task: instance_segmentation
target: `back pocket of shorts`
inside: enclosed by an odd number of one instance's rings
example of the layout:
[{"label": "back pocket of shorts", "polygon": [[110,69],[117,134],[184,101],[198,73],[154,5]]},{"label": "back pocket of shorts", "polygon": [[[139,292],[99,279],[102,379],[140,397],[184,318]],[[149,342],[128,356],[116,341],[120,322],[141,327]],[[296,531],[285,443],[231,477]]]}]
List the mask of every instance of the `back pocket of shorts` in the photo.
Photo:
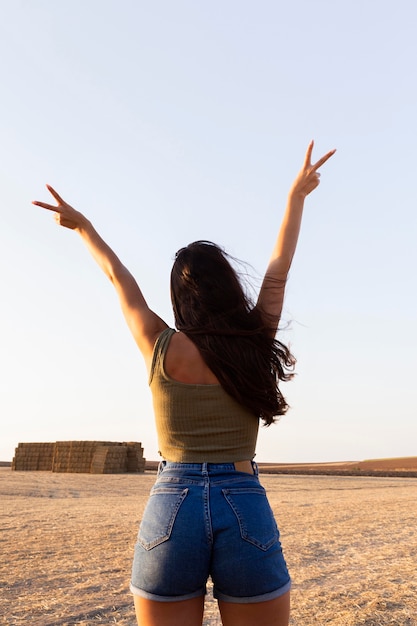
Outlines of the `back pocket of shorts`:
[{"label": "back pocket of shorts", "polygon": [[150,550],[156,546],[168,540],[171,534],[177,515],[182,504],[188,493],[188,489],[173,487],[157,487],[152,489],[140,526],[138,536],[138,543],[146,550]]},{"label": "back pocket of shorts", "polygon": [[238,522],[242,539],[248,541],[262,550],[266,551],[279,540],[279,532],[270,506],[264,488],[243,488],[223,489],[223,494],[234,513]]}]

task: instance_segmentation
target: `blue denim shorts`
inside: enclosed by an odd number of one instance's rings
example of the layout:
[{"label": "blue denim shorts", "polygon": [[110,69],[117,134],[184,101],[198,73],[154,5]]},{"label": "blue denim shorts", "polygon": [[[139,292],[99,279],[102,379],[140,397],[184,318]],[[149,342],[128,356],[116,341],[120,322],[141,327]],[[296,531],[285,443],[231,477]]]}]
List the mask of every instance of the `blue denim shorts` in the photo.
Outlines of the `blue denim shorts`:
[{"label": "blue denim shorts", "polygon": [[153,487],[141,521],[135,550],[130,588],[133,594],[156,601],[179,601],[205,595],[207,578],[212,578],[214,596],[220,600],[238,603],[250,603],[271,600],[287,592],[291,585],[279,538],[279,532],[264,489],[259,482],[257,468],[253,462],[254,474],[236,471],[232,463],[213,464],[209,463],[193,464],[162,461],[160,465],[156,482]]}]

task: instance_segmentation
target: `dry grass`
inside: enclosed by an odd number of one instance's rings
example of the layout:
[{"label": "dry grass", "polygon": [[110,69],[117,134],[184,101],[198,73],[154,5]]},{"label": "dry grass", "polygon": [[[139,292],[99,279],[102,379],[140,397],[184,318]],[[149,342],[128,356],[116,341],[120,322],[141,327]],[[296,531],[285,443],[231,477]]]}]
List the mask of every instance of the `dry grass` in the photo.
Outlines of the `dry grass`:
[{"label": "dry grass", "polygon": [[[5,468],[0,471],[1,522],[0,599],[0,624],[11,626],[31,625],[46,626],[113,624],[135,626],[134,612],[128,587],[131,558],[138,525],[148,493],[156,475],[106,475],[54,474],[46,472],[13,472]],[[281,528],[283,544],[293,579],[293,604],[291,626],[358,626],[417,626],[417,480],[412,478],[372,478],[313,476],[266,475],[262,478]],[[221,624],[215,603],[209,594],[206,603],[205,626]]]}]

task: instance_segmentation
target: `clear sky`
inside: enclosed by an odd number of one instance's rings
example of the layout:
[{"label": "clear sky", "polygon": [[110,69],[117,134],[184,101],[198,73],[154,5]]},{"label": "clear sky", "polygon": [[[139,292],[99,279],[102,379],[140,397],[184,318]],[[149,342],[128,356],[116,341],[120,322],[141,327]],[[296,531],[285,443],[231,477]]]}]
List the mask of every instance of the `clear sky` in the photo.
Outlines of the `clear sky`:
[{"label": "clear sky", "polygon": [[417,4],[412,0],[329,0],[278,2],[274,0],[156,0],[152,2],[133,0],[6,0],[1,3],[0,40],[1,95],[0,106],[0,257],[2,281],[0,316],[0,460],[11,460],[17,442],[88,439],[142,442],[147,459],[159,458],[144,364],[124,322],[113,289],[90,258],[77,234],[57,227],[50,213],[30,204],[33,199],[49,201],[45,183],[51,183],[65,199],[86,214],[135,275],[151,307],[172,325],[168,275],[176,249],[196,239],[211,239],[251,265],[256,285],[265,269],[285,205],[288,188],[301,165],[308,142],[314,137],[316,158],[334,146],[338,153],[323,167],[320,187],[307,200],[303,227],[288,286],[282,340],[290,342],[298,361],[296,379],[282,387],[292,408],[279,424],[259,432],[258,461],[306,462],[417,455],[417,322],[416,113]]}]

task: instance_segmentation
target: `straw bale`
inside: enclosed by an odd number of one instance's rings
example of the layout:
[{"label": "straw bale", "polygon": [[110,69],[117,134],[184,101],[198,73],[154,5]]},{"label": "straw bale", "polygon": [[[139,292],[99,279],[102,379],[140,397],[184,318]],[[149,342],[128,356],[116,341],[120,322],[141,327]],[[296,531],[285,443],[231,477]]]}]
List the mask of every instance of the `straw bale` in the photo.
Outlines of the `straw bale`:
[{"label": "straw bale", "polygon": [[12,464],[12,469],[17,470],[35,471],[36,470],[50,470],[52,462],[52,448],[53,444],[31,443],[20,443],[15,450],[15,455]]},{"label": "straw bale", "polygon": [[59,441],[54,443],[19,443],[15,451],[15,455],[12,464],[12,469],[16,471],[34,471],[38,470],[51,471],[58,473],[106,473],[145,472],[145,460],[141,443],[137,442],[126,443],[101,441]]},{"label": "straw bale", "polygon": [[91,473],[124,473],[127,469],[127,448],[119,446],[102,446],[97,448],[92,461],[91,468]]},{"label": "straw bale", "polygon": [[145,471],[146,460],[143,455],[144,450],[140,442],[130,442],[126,444],[127,446],[127,471],[132,472],[141,473]]}]

